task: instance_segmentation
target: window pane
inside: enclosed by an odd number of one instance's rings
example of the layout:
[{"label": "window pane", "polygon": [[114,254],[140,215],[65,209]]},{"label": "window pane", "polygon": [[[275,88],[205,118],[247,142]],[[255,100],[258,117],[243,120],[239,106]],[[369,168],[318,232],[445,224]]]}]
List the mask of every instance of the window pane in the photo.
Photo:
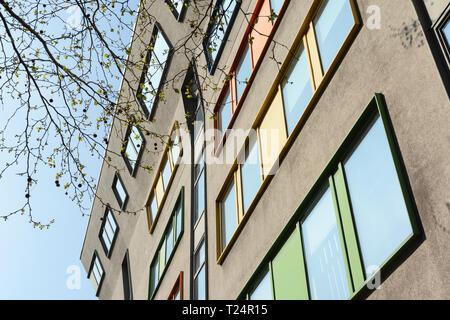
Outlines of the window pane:
[{"label": "window pane", "polygon": [[178,205],[176,216],[176,240],[178,239],[181,233],[183,225],[182,209],[181,205]]},{"label": "window pane", "polygon": [[160,31],[158,31],[155,42],[153,52],[160,63],[164,65],[167,59],[169,52],[169,45],[168,45]]},{"label": "window pane", "polygon": [[156,256],[155,261],[152,265],[151,269],[151,273],[150,277],[151,281],[150,286],[151,286],[150,291],[153,293],[159,280],[159,257],[157,257]]},{"label": "window pane", "polygon": [[119,196],[119,201],[121,206],[123,205],[126,199],[126,192],[123,185],[122,184],[119,178],[117,176],[116,181],[114,187],[116,191],[118,196]]},{"label": "window pane", "polygon": [[202,213],[204,209],[205,196],[204,183],[204,177],[203,170],[195,187],[195,204],[194,219],[195,223]]},{"label": "window pane", "polygon": [[264,275],[257,286],[249,296],[250,301],[251,300],[271,300],[273,299],[272,292],[270,275],[269,270],[266,270]]},{"label": "window pane", "polygon": [[218,129],[223,136],[224,131],[228,128],[232,116],[231,103],[231,97],[229,92],[228,91],[226,98],[224,99],[224,103],[221,107],[219,111],[218,118]]},{"label": "window pane", "polygon": [[271,8],[273,12],[277,15],[279,15],[279,13],[284,2],[284,0],[270,0]]},{"label": "window pane", "polygon": [[399,246],[405,240],[412,234],[412,228],[394,164],[381,118],[379,118],[347,161],[344,166],[358,237],[367,278],[375,271],[375,267],[381,266],[386,260]]},{"label": "window pane", "polygon": [[234,183],[232,183],[224,198],[222,202],[222,213],[221,211],[222,219],[222,250],[225,248],[235,231],[237,227],[236,199],[235,188]]},{"label": "window pane", "polygon": [[157,213],[158,208],[157,207],[156,198],[153,194],[152,197],[150,204],[150,208],[151,221],[153,222]]},{"label": "window pane", "polygon": [[447,46],[450,46],[450,21],[449,19],[446,23],[446,24],[443,29],[443,34],[447,43]]},{"label": "window pane", "polygon": [[241,170],[242,178],[243,200],[244,214],[252,202],[255,196],[261,185],[260,168],[259,160],[258,149],[256,142],[253,142],[249,147],[247,152],[248,152],[245,162],[242,166]]},{"label": "window pane", "polygon": [[201,270],[197,276],[194,281],[194,299],[197,300],[205,300],[206,298],[206,284],[205,277],[206,275],[205,270],[205,266],[203,266]]},{"label": "window pane", "polygon": [[328,188],[302,225],[303,238],[305,251],[305,257],[311,297],[314,300],[326,300],[347,299],[349,296],[348,282],[344,265],[343,252],[339,236],[334,206],[330,189]]},{"label": "window pane", "polygon": [[107,253],[109,252],[111,245],[111,238],[109,238],[107,234],[104,229],[101,235],[106,248]]},{"label": "window pane", "polygon": [[164,190],[166,191],[169,180],[170,180],[171,174],[170,164],[168,159],[166,159],[165,164],[163,168],[162,175]]},{"label": "window pane", "polygon": [[172,222],[169,222],[170,226],[171,225],[166,236],[166,264],[169,259],[173,249],[174,243],[174,241],[173,236],[174,238],[173,230],[173,226]]},{"label": "window pane", "polygon": [[195,268],[194,273],[196,273],[199,269],[205,260],[205,245],[203,240],[202,243],[200,247],[195,254]]},{"label": "window pane", "polygon": [[325,0],[322,5],[314,21],[316,36],[324,73],[327,71],[338,52],[341,46],[348,35],[354,24],[354,20],[349,0]]},{"label": "window pane", "polygon": [[303,45],[299,49],[296,55],[299,59],[294,59],[290,66],[285,78],[283,79],[282,86],[283,98],[288,135],[290,135],[303,113],[312,96],[312,89],[310,75],[308,67],[307,58]]},{"label": "window pane", "polygon": [[252,71],[251,59],[250,57],[249,48],[247,44],[245,48],[240,62],[236,70],[236,99],[238,103],[244,90],[251,75]]},{"label": "window pane", "polygon": [[179,155],[181,150],[180,146],[181,144],[179,137],[177,134],[174,134],[171,148],[171,152],[174,166],[177,164]]},{"label": "window pane", "polygon": [[107,220],[110,224],[113,231],[115,233],[117,226],[113,217],[110,211],[108,211],[107,216]]},{"label": "window pane", "polygon": [[194,126],[194,141],[196,141],[203,130],[204,119],[204,115],[203,108],[201,107],[199,107],[197,112],[195,121]]}]

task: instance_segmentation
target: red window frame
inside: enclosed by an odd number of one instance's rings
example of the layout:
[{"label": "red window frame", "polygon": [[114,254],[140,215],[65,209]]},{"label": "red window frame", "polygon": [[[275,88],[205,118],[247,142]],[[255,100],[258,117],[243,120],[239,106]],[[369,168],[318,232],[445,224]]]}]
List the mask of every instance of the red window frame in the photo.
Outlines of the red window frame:
[{"label": "red window frame", "polygon": [[[236,117],[245,99],[256,73],[260,66],[263,58],[266,52],[283,15],[290,0],[285,0],[275,21],[270,21],[269,18],[271,14],[271,7],[270,0],[259,0],[256,5],[253,13],[250,19],[237,53],[228,74],[228,78],[225,82],[219,95],[214,111],[215,116],[214,127],[216,129],[215,138],[215,149],[216,153],[220,151],[226,140],[228,130],[232,127]],[[239,101],[236,101],[236,80],[235,76],[236,70],[244,56],[242,56],[248,43],[249,49],[252,71],[245,88],[241,96]],[[223,132],[219,135],[217,131],[219,124],[219,112],[224,101],[228,93],[230,93],[231,101],[231,119],[227,128],[223,128]],[[258,23],[254,23],[258,17]]]},{"label": "red window frame", "polygon": [[179,293],[180,300],[183,300],[183,271],[181,271],[170,293],[167,300],[175,300],[175,297],[178,292],[180,292]]}]

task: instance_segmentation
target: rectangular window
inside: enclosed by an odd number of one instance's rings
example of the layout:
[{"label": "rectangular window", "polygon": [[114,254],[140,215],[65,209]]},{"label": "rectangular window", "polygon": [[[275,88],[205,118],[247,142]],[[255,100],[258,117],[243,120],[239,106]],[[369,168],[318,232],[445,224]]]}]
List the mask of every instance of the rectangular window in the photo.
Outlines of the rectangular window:
[{"label": "rectangular window", "polygon": [[282,82],[282,88],[285,116],[288,135],[290,135],[304,112],[313,94],[307,58],[303,45],[301,45],[297,52],[293,61],[289,67],[289,69]]},{"label": "rectangular window", "polygon": [[248,44],[246,45],[244,50],[242,54],[241,60],[236,69],[235,85],[236,89],[236,102],[238,104],[243,92],[246,87],[251,75],[253,67],[252,65],[250,53]]},{"label": "rectangular window", "polygon": [[174,254],[183,232],[184,210],[184,186],[181,190],[170,218],[152,261],[150,269],[149,290],[149,300],[152,298],[164,273]]},{"label": "rectangular window", "polygon": [[194,293],[194,300],[206,300],[206,275],[205,268],[206,270],[205,257],[205,244],[203,240],[198,248],[194,254]]},{"label": "rectangular window", "polygon": [[114,177],[112,186],[113,192],[118,202],[120,208],[123,210],[125,209],[128,198],[128,194],[126,190],[118,172],[117,171]]},{"label": "rectangular window", "polygon": [[90,280],[93,286],[96,291],[96,295],[98,296],[100,291],[103,280],[105,275],[103,267],[98,256],[98,255],[97,251],[94,251],[94,253],[89,272],[88,273],[88,277]]},{"label": "rectangular window", "polygon": [[99,233],[101,243],[107,257],[109,257],[112,250],[111,250],[117,235],[118,227],[114,217],[110,208],[107,207],[100,230],[100,235]]},{"label": "rectangular window", "polygon": [[[268,264],[275,299],[347,299],[357,297],[368,290],[366,285],[379,270],[382,274],[388,264],[398,264],[401,256],[415,247],[420,238],[416,220],[415,207],[402,166],[385,105],[382,96],[377,94],[368,106],[318,180],[297,210],[290,224],[276,241],[276,247],[272,248],[242,293],[240,298],[251,297],[262,275],[266,276]],[[296,231],[287,238],[287,231],[293,229],[292,224]]]},{"label": "rectangular window", "polygon": [[205,39],[203,41],[204,51],[208,65],[209,71],[212,75],[213,74],[228,36],[229,30],[238,11],[241,1],[233,0],[217,0],[214,7],[208,26]]},{"label": "rectangular window", "polygon": [[218,125],[217,129],[219,130],[219,134],[221,134],[221,136],[217,137],[218,141],[225,135],[225,133],[229,126],[232,116],[232,107],[231,96],[230,92],[228,92],[224,99],[222,104],[218,112]]},{"label": "rectangular window", "polygon": [[273,299],[272,288],[271,279],[268,268],[266,270],[262,272],[262,275],[260,279],[258,279],[257,283],[252,291],[249,295],[249,300],[271,300]]},{"label": "rectangular window", "polygon": [[256,141],[247,141],[245,149],[245,162],[241,166],[242,195],[243,199],[243,209],[244,215],[248,209],[256,195],[261,185],[261,171],[259,159],[258,148]]},{"label": "rectangular window", "polygon": [[179,125],[176,121],[170,134],[170,138],[164,152],[160,166],[157,172],[147,201],[146,208],[149,230],[152,233],[158,219],[159,214],[167,196],[171,183],[179,164],[180,160],[183,154],[182,142],[179,133]]},{"label": "rectangular window", "polygon": [[123,260],[122,265],[122,274],[123,282],[124,300],[133,300],[132,289],[132,285],[130,268],[129,261],[129,256],[128,249]]},{"label": "rectangular window", "polygon": [[159,97],[167,67],[168,58],[171,50],[171,46],[160,28],[158,24],[156,24],[153,31],[149,52],[148,52],[138,93],[138,97],[144,112],[147,117],[151,117]]},{"label": "rectangular window", "polygon": [[237,220],[238,215],[237,210],[237,203],[235,185],[233,180],[225,194],[221,203],[221,211],[220,209],[221,217],[221,234],[222,252],[229,242],[235,231],[238,223]]},{"label": "rectangular window", "polygon": [[144,149],[144,138],[137,126],[131,125],[128,131],[127,136],[125,140],[125,148],[121,151],[128,169],[131,175],[134,176],[137,168],[137,165]]},{"label": "rectangular window", "polygon": [[205,208],[205,188],[204,165],[204,151],[203,151],[198,162],[195,166],[194,191],[194,225],[203,213]]}]

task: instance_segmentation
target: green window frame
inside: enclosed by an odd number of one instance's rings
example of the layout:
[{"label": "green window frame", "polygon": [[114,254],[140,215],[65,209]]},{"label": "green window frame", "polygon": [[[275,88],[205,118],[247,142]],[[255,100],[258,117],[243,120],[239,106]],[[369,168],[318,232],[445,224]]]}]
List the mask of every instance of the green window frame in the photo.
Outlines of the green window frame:
[{"label": "green window frame", "polygon": [[[148,300],[152,300],[157,290],[166,270],[172,259],[183,234],[184,228],[184,187],[182,187],[168,223],[162,236],[150,266],[149,289]],[[168,241],[167,240],[170,235],[173,238]],[[167,247],[169,243],[171,247]]]},{"label": "green window frame", "polygon": [[[331,192],[334,211],[336,215],[336,222],[349,292],[349,299],[360,299],[368,296],[371,292],[368,286],[380,272],[384,279],[420,244],[422,231],[419,218],[403,163],[382,94],[376,94],[364,111],[355,125],[290,220],[240,294],[238,299],[249,299],[252,291],[264,272],[269,269],[273,299],[293,299],[304,300],[311,299],[311,284],[308,278],[308,257],[305,253],[305,242],[302,226],[309,215],[316,206],[318,200],[324,193],[324,188],[328,187]],[[345,163],[352,157],[354,152],[368,140],[372,132],[382,133],[384,138],[380,140],[387,145],[388,157],[392,164],[394,175],[389,177],[398,178],[399,195],[402,197],[389,202],[398,211],[397,200],[404,204],[405,211],[401,213],[405,219],[401,223],[409,222],[410,232],[403,235],[403,239],[393,245],[378,240],[378,244],[388,248],[390,252],[385,256],[375,272],[367,273],[364,266],[361,238],[358,234],[355,217],[359,213],[355,212],[354,201],[350,196],[349,185],[346,174]],[[378,182],[371,180],[368,184],[368,189]]]}]

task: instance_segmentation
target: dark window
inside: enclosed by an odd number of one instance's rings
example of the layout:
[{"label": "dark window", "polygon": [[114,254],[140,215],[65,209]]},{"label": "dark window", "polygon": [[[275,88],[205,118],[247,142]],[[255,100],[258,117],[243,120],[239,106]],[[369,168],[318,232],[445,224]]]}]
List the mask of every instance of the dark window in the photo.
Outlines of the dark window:
[{"label": "dark window", "polygon": [[105,213],[100,231],[100,240],[103,248],[107,257],[109,257],[111,253],[113,245],[117,236],[118,231],[118,227],[116,221],[110,208],[108,206]]},{"label": "dark window", "polygon": [[128,249],[123,260],[122,265],[123,286],[124,294],[124,300],[133,300],[132,289],[132,285],[130,269],[129,260],[129,256]]},{"label": "dark window", "polygon": [[118,202],[120,208],[123,210],[125,209],[128,198],[128,194],[121,179],[119,174],[116,172],[115,176],[113,180],[113,184],[112,186],[114,194]]},{"label": "dark window", "polygon": [[205,244],[203,240],[194,254],[194,300],[206,300],[206,275],[205,268],[206,270],[205,263]]}]

